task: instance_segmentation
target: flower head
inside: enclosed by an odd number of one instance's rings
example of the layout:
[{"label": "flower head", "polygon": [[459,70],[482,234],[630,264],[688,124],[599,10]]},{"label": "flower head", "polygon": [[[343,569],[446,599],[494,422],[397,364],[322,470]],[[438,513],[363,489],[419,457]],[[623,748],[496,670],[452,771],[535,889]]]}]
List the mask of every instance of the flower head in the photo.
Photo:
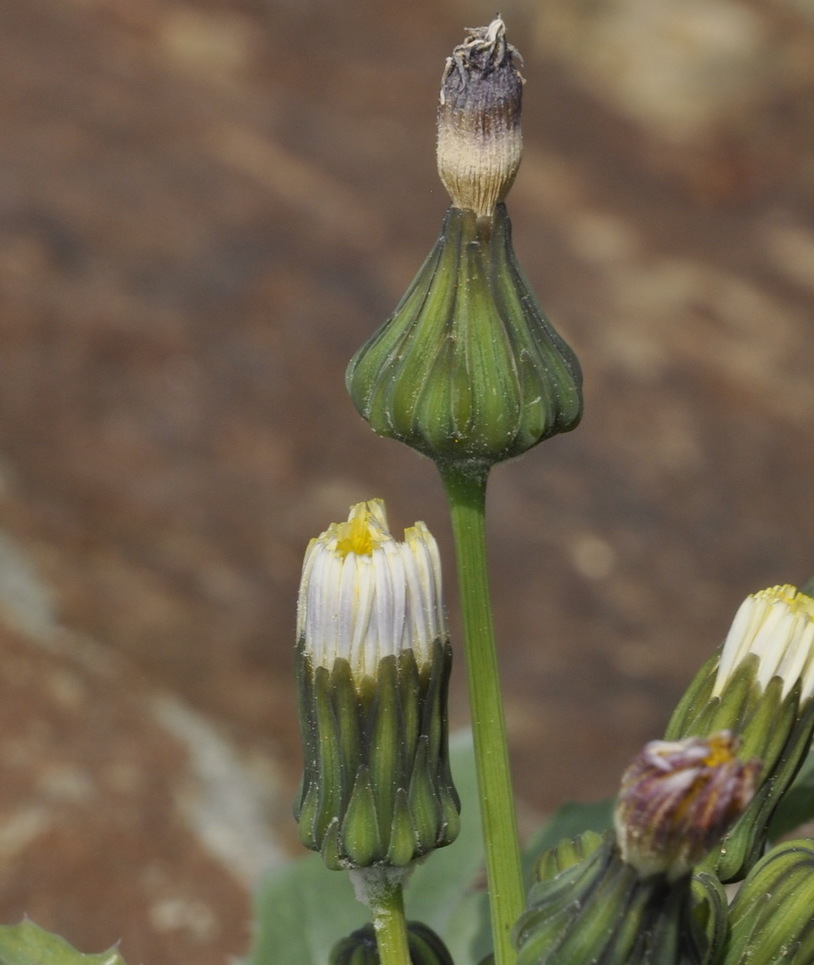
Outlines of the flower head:
[{"label": "flower head", "polygon": [[655,741],[648,743],[624,773],[615,813],[616,834],[623,859],[636,868],[642,878],[662,873],[672,879],[685,875],[704,858],[746,808],[753,796],[761,761],[742,762],[735,756],[738,741],[725,730],[706,738],[690,738],[678,741]]},{"label": "flower head", "polygon": [[422,522],[413,525],[400,543],[388,532],[383,502],[375,500],[353,506],[346,522],[334,524],[310,543],[305,555],[298,608],[296,661],[299,690],[300,726],[304,749],[304,777],[295,809],[302,843],[320,852],[330,868],[408,870],[414,860],[455,839],[459,825],[459,802],[449,770],[446,706],[451,657],[442,604],[440,562],[436,542]]},{"label": "flower head", "polygon": [[437,544],[424,523],[418,522],[405,531],[403,543],[395,540],[388,530],[383,501],[373,500],[352,506],[347,522],[335,523],[309,544],[304,561],[299,596],[297,633],[314,665],[330,668],[338,656],[347,660],[355,679],[374,676],[381,658],[412,648],[418,665],[429,663],[433,641],[447,636],[443,609],[441,567]]}]

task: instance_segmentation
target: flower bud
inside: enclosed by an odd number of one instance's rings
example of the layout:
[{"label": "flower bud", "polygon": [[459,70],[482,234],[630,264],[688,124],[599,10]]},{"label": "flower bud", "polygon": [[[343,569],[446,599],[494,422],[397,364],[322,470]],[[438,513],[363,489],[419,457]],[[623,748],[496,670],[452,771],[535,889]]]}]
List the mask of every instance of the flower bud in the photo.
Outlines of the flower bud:
[{"label": "flower bud", "polygon": [[755,864],[742,884],[730,907],[730,928],[721,965],[737,965],[747,962],[751,965],[771,965],[782,962],[805,964],[814,961],[814,844],[810,838],[786,842],[774,848]]},{"label": "flower bud", "polygon": [[504,23],[498,15],[488,27],[470,28],[464,43],[456,47],[447,60],[442,80],[438,113],[437,159],[439,175],[455,207],[473,210],[478,218],[491,217],[496,205],[504,199],[513,182],[521,160],[522,140],[520,121],[523,81],[515,65],[520,54],[506,41]]},{"label": "flower bud", "polygon": [[582,413],[581,372],[575,355],[546,318],[516,261],[511,240],[511,226],[503,201],[519,167],[522,145],[520,114],[523,83],[514,63],[520,56],[506,40],[504,22],[497,16],[488,27],[474,28],[448,59],[443,75],[438,116],[438,172],[452,199],[437,242],[392,315],[350,361],[345,380],[354,405],[376,433],[402,441],[445,466],[481,472],[496,463],[517,456],[552,435],[575,428]]},{"label": "flower bud", "polygon": [[452,656],[442,606],[440,561],[436,542],[422,522],[407,530],[404,542],[397,542],[388,531],[382,502],[376,500],[353,506],[347,522],[335,524],[310,544],[305,557],[298,604],[297,665],[301,732],[304,748],[304,777],[295,810],[302,844],[322,853],[328,867],[354,869],[376,866],[407,868],[416,858],[453,841],[459,828],[459,801],[449,771],[446,697]]},{"label": "flower bud", "polygon": [[345,378],[353,403],[375,432],[401,441],[444,465],[482,469],[520,454],[552,435],[576,427],[582,413],[581,372],[577,358],[545,317],[517,263],[511,243],[511,226],[504,205],[498,205],[492,223],[479,222],[473,210],[448,209],[439,240],[391,317],[352,358]]},{"label": "flower bud", "polygon": [[779,802],[793,780],[812,742],[814,723],[814,600],[791,586],[785,585],[769,588],[749,596],[739,608],[723,646],[702,667],[672,715],[665,736],[668,741],[727,729],[739,737],[741,757],[761,759],[763,765],[752,802],[705,863],[724,881],[740,880],[763,852],[769,823]]},{"label": "flower bud", "polygon": [[606,965],[707,965],[710,948],[705,927],[697,921],[693,909],[694,897],[688,876],[672,883],[663,875],[642,879],[634,867],[623,861],[611,832],[600,839],[592,832],[587,832],[588,840],[563,843],[554,851],[559,852],[544,863],[548,869],[563,868],[552,877],[540,880],[529,892],[528,907],[514,928],[513,939],[518,952],[517,965],[573,965],[577,963],[599,962]]},{"label": "flower bud", "polygon": [[[336,944],[331,953],[328,965],[379,965],[380,958],[373,924],[367,924]],[[432,929],[420,922],[407,922],[407,936],[410,959],[410,965],[453,965],[453,960],[442,940]]]},{"label": "flower bud", "polygon": [[641,878],[664,874],[670,881],[687,875],[719,841],[751,801],[761,763],[755,760],[745,763],[735,758],[737,743],[729,732],[720,732],[706,739],[692,738],[674,742],[656,741],[648,743],[624,773],[614,815],[616,835],[623,860],[635,868]]}]

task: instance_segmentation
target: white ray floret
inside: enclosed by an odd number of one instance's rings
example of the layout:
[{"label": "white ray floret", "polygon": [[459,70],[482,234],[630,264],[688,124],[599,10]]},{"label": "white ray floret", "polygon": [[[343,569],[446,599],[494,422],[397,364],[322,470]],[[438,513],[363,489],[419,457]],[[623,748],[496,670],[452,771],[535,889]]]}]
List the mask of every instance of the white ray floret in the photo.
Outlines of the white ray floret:
[{"label": "white ray floret", "polygon": [[758,658],[757,682],[764,690],[775,675],[783,679],[782,698],[786,697],[797,681],[801,680],[801,701],[814,697],[814,600],[789,584],[769,588],[748,596],[738,609],[724,644],[712,696],[720,696],[727,681],[746,657],[754,653]]}]

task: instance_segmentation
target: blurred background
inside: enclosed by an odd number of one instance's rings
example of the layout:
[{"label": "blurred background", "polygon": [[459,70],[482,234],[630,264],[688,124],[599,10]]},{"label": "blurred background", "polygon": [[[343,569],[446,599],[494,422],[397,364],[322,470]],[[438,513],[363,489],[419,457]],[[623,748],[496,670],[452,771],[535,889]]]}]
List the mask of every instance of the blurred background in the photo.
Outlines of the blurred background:
[{"label": "blurred background", "polygon": [[[447,202],[434,170],[434,112],[443,61],[467,27],[490,21],[495,8],[482,2],[273,0],[7,0],[0,8],[0,921],[27,914],[93,952],[120,940],[127,962],[223,963],[248,949],[251,890],[264,870],[296,851],[290,809],[300,767],[292,679],[295,599],[304,544],[361,498],[384,496],[395,531],[422,518],[442,542],[453,632],[458,626],[448,521],[434,466],[395,443],[375,438],[347,401],[342,379],[347,358],[389,313],[433,243]],[[814,15],[809,0],[585,0],[544,4],[507,0],[500,11],[525,59],[525,158],[509,201],[518,257],[553,322],[582,358],[587,403],[582,427],[495,471],[489,488],[492,577],[513,757],[524,828],[564,801],[611,796],[622,768],[644,740],[657,737],[695,668],[720,641],[742,596],[767,584],[806,581],[814,572],[814,388]],[[452,724],[466,726],[465,683],[459,658],[452,693]]]}]

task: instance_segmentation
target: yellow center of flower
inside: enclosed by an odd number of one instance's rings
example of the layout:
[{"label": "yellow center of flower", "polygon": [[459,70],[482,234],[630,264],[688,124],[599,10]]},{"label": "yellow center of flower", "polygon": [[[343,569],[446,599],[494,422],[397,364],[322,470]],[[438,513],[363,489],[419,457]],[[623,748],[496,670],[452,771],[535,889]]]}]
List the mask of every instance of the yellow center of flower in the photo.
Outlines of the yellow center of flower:
[{"label": "yellow center of flower", "polygon": [[335,524],[336,552],[343,558],[352,553],[358,555],[370,555],[377,546],[389,537],[384,516],[384,509],[381,500],[372,500],[354,505],[347,521]]},{"label": "yellow center of flower", "polygon": [[787,584],[769,588],[752,595],[757,599],[763,599],[770,603],[783,602],[794,615],[806,616],[814,621],[814,599],[799,591],[794,586]]}]

